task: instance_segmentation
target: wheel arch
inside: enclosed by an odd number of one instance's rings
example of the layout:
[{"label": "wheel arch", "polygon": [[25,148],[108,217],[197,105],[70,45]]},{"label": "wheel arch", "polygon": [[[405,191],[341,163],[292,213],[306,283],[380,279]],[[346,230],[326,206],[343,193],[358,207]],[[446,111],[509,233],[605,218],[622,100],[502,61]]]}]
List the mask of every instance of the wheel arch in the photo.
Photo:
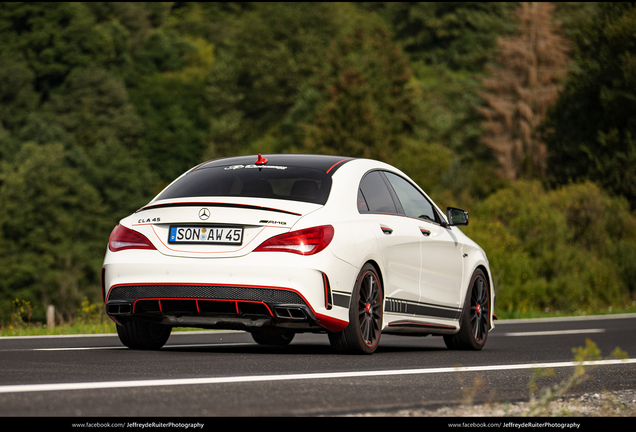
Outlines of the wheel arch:
[{"label": "wheel arch", "polygon": [[495,304],[495,291],[491,273],[488,267],[483,264],[478,264],[474,271],[480,269],[484,274],[489,285],[490,309],[490,315],[491,315],[489,320],[490,324],[490,330],[494,329],[494,324],[495,316],[494,312]]},{"label": "wheel arch", "polygon": [[483,272],[487,279],[489,284],[489,288],[492,290],[493,289],[492,284],[492,278],[489,269],[484,265],[479,263],[473,271],[474,274],[474,271],[479,269],[480,270]]},{"label": "wheel arch", "polygon": [[385,297],[384,282],[382,272],[380,268],[380,265],[373,259],[368,259],[360,268],[364,267],[367,263],[373,266],[377,274],[380,279],[380,282],[382,286],[382,291],[381,289],[382,297],[383,301]]}]

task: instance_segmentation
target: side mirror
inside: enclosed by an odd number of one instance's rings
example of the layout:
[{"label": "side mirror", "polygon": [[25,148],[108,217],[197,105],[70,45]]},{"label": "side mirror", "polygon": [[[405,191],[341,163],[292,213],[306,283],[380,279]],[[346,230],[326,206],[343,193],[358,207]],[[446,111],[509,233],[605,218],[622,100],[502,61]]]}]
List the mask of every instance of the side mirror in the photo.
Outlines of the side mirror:
[{"label": "side mirror", "polygon": [[451,207],[447,207],[446,211],[446,215],[448,220],[448,225],[452,226],[469,225],[469,219],[468,212],[462,209]]}]

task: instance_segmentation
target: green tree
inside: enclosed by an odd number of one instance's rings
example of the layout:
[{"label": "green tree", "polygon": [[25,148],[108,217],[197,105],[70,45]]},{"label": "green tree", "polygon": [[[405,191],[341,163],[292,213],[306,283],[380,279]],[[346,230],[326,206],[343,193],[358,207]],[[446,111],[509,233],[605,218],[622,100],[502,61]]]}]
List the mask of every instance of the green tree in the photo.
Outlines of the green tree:
[{"label": "green tree", "polygon": [[304,151],[376,158],[391,161],[394,152],[400,149],[404,139],[412,134],[416,115],[415,99],[416,94],[411,81],[412,75],[407,59],[393,42],[388,31],[379,26],[359,28],[335,41],[329,49],[325,66],[315,77],[315,85],[321,95],[314,117],[305,127]]},{"label": "green tree", "polygon": [[455,70],[469,70],[477,73],[482,70],[490,54],[494,50],[496,38],[514,31],[514,24],[509,18],[515,6],[513,3],[485,2],[379,2],[377,3],[362,3],[363,7],[376,11],[385,18],[392,28],[394,37],[403,47],[406,54],[415,62],[422,62],[429,65],[440,65]]},{"label": "green tree", "polygon": [[599,11],[574,41],[575,66],[568,76],[563,92],[551,110],[545,124],[549,171],[554,182],[564,184],[572,180],[590,179],[598,182],[608,190],[627,198],[632,208],[636,208],[636,104],[636,35],[633,30],[636,26],[636,7],[631,3],[604,3],[599,6]]},{"label": "green tree", "polygon": [[327,3],[258,3],[253,5],[253,10],[245,11],[218,48],[205,96],[212,107],[211,124],[212,143],[208,156],[236,154],[278,127],[279,123],[288,115],[308,81],[321,66],[329,43],[339,33],[338,12],[344,5]]},{"label": "green tree", "polygon": [[612,197],[594,183],[572,184],[548,191],[537,181],[520,180],[502,188],[474,206],[471,216],[471,224],[462,230],[487,250],[497,294],[497,309],[511,313],[550,310],[570,312],[578,310],[596,310],[610,306],[624,307],[630,303],[630,297],[634,292],[634,283],[631,277],[636,270],[636,265],[629,259],[636,256],[636,220],[624,199]]},{"label": "green tree", "polygon": [[61,144],[40,145],[26,142],[11,161],[1,161],[0,167],[0,290],[2,301],[0,308],[3,314],[10,310],[10,301],[16,297],[40,305],[39,312],[43,313],[46,304],[54,304],[64,314],[71,314],[85,296],[97,300],[99,296],[99,268],[108,236],[109,223],[99,194],[71,163],[68,154]]},{"label": "green tree", "polygon": [[46,100],[52,90],[61,85],[75,67],[86,67],[96,64],[108,65],[115,64],[120,60],[102,29],[95,26],[95,20],[89,8],[85,3],[77,2],[41,3],[23,2],[9,3],[4,2],[0,6],[0,55],[9,54],[27,63],[30,72],[33,88],[40,94],[41,100]]},{"label": "green tree", "polygon": [[[474,108],[480,104],[481,79],[485,65],[496,48],[496,38],[513,33],[515,28],[514,21],[510,19],[515,5],[508,3],[481,3],[469,2],[457,3],[380,2],[360,4],[362,8],[373,11],[385,19],[391,29],[394,41],[403,47],[405,54],[409,57],[417,94],[417,116],[414,126],[415,139],[422,147],[413,147],[409,157],[401,157],[414,173],[426,173],[436,162],[430,158],[430,146],[446,146],[453,154],[453,159],[441,177],[427,179],[426,183],[436,182],[435,190],[444,191],[445,201],[453,201],[463,195],[462,202],[466,202],[468,193],[476,197],[484,197],[501,185],[501,180],[493,173],[497,163],[488,149],[478,143],[483,132],[482,119]],[[419,159],[422,163],[416,163],[413,159]],[[432,169],[436,172],[441,165]]]},{"label": "green tree", "polygon": [[[456,71],[439,65],[429,66],[417,62],[413,67],[417,92],[416,104],[418,116],[415,123],[414,134],[418,142],[423,143],[422,148],[414,148],[400,159],[411,165],[419,158],[428,159],[412,169],[423,174],[419,177],[426,177],[425,184],[436,182],[435,188],[458,198],[462,196],[463,205],[456,201],[457,206],[466,205],[467,194],[475,198],[484,198],[505,183],[496,173],[497,163],[490,150],[479,143],[483,133],[482,118],[475,108],[481,103],[480,92],[482,86],[479,74],[461,70]],[[435,177],[427,175],[433,165],[446,158],[436,159],[429,151],[427,145],[444,146],[453,157],[445,170]]]},{"label": "green tree", "polygon": [[[85,178],[99,190],[105,202],[113,211],[114,217],[133,210],[151,196],[156,188],[151,173],[139,152],[138,140],[143,129],[134,107],[130,102],[123,77],[129,74],[132,55],[129,30],[113,17],[96,19],[91,5],[80,3],[3,3],[0,8],[0,58],[8,60],[0,70],[0,120],[5,136],[0,154],[5,159],[10,160],[18,150],[21,143],[31,141],[41,144],[60,143],[64,145],[70,158]],[[116,200],[109,196],[117,185],[130,194],[127,200]],[[118,171],[123,159],[137,159],[122,165],[136,166],[135,170]]]},{"label": "green tree", "polygon": [[62,85],[52,91],[48,101],[42,104],[39,110],[29,117],[29,123],[17,135],[24,141],[30,140],[42,144],[59,141],[64,144],[72,161],[83,177],[98,190],[104,203],[110,210],[110,220],[113,225],[122,217],[137,209],[151,198],[157,191],[157,181],[140,151],[138,143],[143,129],[134,107],[130,102],[122,79],[103,69],[97,68],[75,68]]},{"label": "green tree", "polygon": [[[40,95],[34,90],[34,74],[21,53],[15,53],[5,52],[0,55],[0,98],[0,123],[6,128],[10,130],[15,130],[25,125],[28,114],[36,109],[40,102]],[[6,155],[8,149],[2,148],[0,151],[0,158]]]},{"label": "green tree", "polygon": [[206,78],[214,62],[214,47],[203,39],[180,35],[171,29],[162,28],[149,33],[145,43],[143,52],[137,56],[135,85],[128,89],[130,100],[139,118],[139,125],[142,132],[136,141],[140,151],[148,161],[152,170],[158,174],[163,183],[167,183],[201,160],[209,140],[209,126],[211,115],[211,108],[205,97]]},{"label": "green tree", "polygon": [[96,300],[99,296],[99,270],[109,232],[119,219],[142,205],[157,191],[157,182],[139,150],[138,142],[143,130],[143,125],[129,99],[125,78],[132,77],[133,47],[130,30],[113,15],[96,19],[92,5],[81,3],[4,3],[0,5],[0,140],[0,252],[2,279],[0,290],[4,299],[25,298],[39,304],[53,303],[69,317],[85,296]]}]

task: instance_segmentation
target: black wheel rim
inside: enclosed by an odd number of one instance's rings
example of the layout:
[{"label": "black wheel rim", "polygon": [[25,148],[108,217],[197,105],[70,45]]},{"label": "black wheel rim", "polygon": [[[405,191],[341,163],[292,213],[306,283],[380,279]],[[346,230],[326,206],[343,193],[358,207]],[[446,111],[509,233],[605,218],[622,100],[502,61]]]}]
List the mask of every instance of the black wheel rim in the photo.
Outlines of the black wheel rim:
[{"label": "black wheel rim", "polygon": [[359,306],[358,310],[359,316],[360,330],[365,343],[368,347],[373,347],[378,341],[381,328],[382,312],[382,305],[380,287],[376,276],[373,272],[369,271],[362,278],[360,287]]},{"label": "black wheel rim", "polygon": [[479,275],[476,279],[473,285],[471,296],[471,324],[475,341],[480,344],[484,341],[488,331],[489,314],[489,295],[487,285],[483,277]]}]

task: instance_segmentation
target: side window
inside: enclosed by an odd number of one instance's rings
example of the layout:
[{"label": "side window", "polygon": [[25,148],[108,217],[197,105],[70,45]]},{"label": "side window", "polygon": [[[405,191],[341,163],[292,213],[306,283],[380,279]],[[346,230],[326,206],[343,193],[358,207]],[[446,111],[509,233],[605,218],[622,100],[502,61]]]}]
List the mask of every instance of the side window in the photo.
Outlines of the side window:
[{"label": "side window", "polygon": [[[390,193],[379,171],[372,171],[365,176],[361,181],[358,196],[358,208],[361,213],[371,212],[372,213],[389,213],[394,214],[398,213]],[[366,206],[361,205],[361,197]]]},{"label": "side window", "polygon": [[384,172],[394,190],[404,210],[406,216],[430,221],[438,223],[439,222],[436,217],[436,213],[431,203],[411,184],[408,181],[397,175],[389,172]]}]

